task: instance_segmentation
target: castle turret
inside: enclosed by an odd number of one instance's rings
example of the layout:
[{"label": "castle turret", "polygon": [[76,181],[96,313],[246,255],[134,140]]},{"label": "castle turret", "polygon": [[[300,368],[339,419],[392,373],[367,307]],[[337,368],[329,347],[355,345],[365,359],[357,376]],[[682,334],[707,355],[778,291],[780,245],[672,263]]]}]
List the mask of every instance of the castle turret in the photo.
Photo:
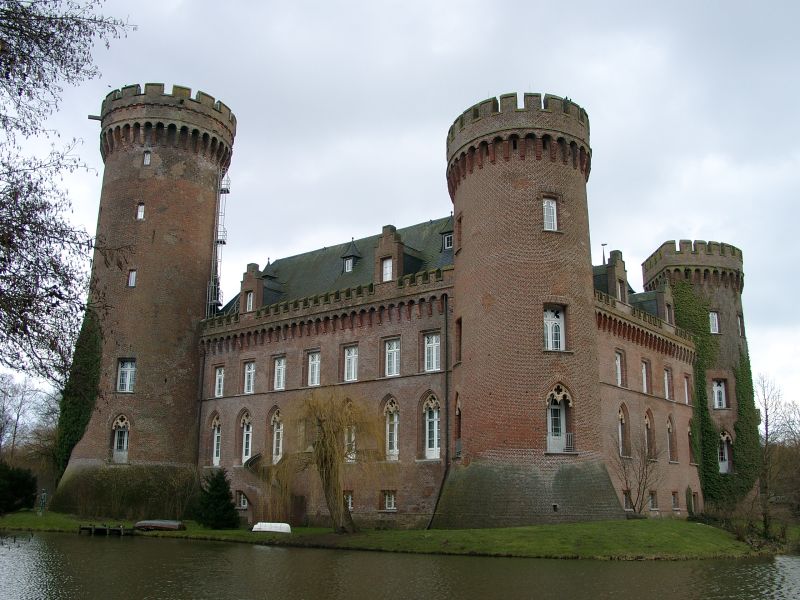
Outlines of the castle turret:
[{"label": "castle turret", "polygon": [[695,295],[708,305],[708,329],[717,343],[713,362],[705,374],[710,413],[719,429],[725,434],[733,435],[737,412],[734,371],[739,367],[741,354],[747,352],[741,296],[744,283],[742,250],[726,243],[701,241],[681,240],[678,244],[673,240],[663,243],[642,265],[645,290],[655,290],[666,281],[672,285],[679,281],[686,281],[691,284]]},{"label": "castle turret", "polygon": [[109,93],[102,104],[100,146],[105,165],[97,229],[99,250],[95,254],[92,268],[93,298],[101,306],[102,352],[98,402],[83,437],[73,451],[66,475],[85,467],[112,464],[151,465],[196,465],[197,410],[199,389],[198,323],[206,315],[208,285],[213,284],[220,180],[230,162],[237,121],[227,106],[201,91],[192,99],[190,89],[174,85],[171,93],[165,93],[163,84],[131,85]]},{"label": "castle turret", "polygon": [[440,504],[439,526],[458,525],[468,513],[471,523],[488,525],[516,524],[545,519],[571,519],[618,514],[619,505],[601,460],[599,380],[586,187],[591,165],[588,115],[572,101],[549,95],[525,94],[521,109],[514,93],[481,102],[465,111],[450,128],[447,143],[447,183],[454,206],[455,232],[455,346],[453,388],[460,460],[453,467]]}]

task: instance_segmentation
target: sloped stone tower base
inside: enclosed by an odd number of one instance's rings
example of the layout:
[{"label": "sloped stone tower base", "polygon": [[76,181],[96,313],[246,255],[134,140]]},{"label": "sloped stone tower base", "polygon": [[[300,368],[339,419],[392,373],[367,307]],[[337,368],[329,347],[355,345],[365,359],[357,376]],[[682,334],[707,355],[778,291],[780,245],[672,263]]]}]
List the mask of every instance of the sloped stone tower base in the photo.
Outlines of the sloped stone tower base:
[{"label": "sloped stone tower base", "polygon": [[601,462],[564,465],[551,474],[529,465],[515,465],[473,460],[468,466],[456,466],[450,470],[432,524],[432,528],[475,528],[519,526],[540,523],[617,519],[626,518],[605,467]]}]

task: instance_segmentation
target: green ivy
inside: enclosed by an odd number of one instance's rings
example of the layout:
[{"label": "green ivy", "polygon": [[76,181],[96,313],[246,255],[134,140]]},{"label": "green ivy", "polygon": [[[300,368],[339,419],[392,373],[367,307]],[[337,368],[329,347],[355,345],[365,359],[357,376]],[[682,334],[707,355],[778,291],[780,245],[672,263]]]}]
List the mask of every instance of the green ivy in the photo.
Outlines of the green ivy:
[{"label": "green ivy", "polygon": [[73,449],[82,437],[88,424],[97,397],[100,372],[101,350],[101,332],[98,316],[90,309],[86,314],[77,340],[69,375],[63,390],[60,402],[60,412],[57,430],[56,449],[56,465],[59,475],[64,472]]},{"label": "green ivy", "polygon": [[736,380],[737,420],[735,427],[736,439],[734,451],[735,473],[722,475],[719,471],[718,452],[720,431],[711,418],[708,404],[706,371],[713,366],[719,349],[718,340],[709,332],[708,319],[709,307],[707,301],[697,295],[689,282],[679,281],[672,285],[677,325],[693,334],[696,353],[694,369],[695,395],[692,430],[695,456],[698,460],[699,476],[704,498],[708,506],[723,509],[731,509],[751,491],[756,480],[760,463],[758,428],[758,413],[755,408],[749,358],[745,352],[741,354],[739,364],[732,369]]}]

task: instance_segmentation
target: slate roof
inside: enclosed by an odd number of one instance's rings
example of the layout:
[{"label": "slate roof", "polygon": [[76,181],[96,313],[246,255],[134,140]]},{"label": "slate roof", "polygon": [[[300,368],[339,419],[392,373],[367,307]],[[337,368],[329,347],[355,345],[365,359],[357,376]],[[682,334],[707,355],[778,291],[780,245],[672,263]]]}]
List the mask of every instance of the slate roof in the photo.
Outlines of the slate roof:
[{"label": "slate roof", "polygon": [[[374,278],[375,250],[381,234],[371,236],[277,260],[267,265],[260,274],[264,282],[264,292],[263,305],[267,305],[372,283]],[[443,250],[443,233],[452,231],[452,215],[396,230],[405,246],[404,275],[453,265],[453,249]],[[238,312],[238,293],[220,312],[226,314]],[[348,273],[344,272],[344,256],[355,256],[353,270]],[[359,254],[352,253],[354,246]]]}]

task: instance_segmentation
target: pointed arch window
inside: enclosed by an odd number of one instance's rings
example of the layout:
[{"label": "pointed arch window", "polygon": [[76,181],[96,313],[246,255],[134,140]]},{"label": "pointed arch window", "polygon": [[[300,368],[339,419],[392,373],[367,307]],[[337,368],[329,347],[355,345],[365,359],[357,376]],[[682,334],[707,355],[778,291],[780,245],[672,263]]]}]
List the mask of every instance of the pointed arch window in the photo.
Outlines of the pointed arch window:
[{"label": "pointed arch window", "polygon": [[670,462],[678,462],[677,442],[672,417],[670,416],[667,420],[666,426],[667,430],[667,438],[668,458]]},{"label": "pointed arch window", "polygon": [[277,464],[281,460],[283,452],[283,425],[279,410],[276,410],[271,419],[272,437],[272,460],[273,464]]},{"label": "pointed arch window", "polygon": [[618,414],[618,447],[620,456],[625,457],[631,457],[630,438],[630,427],[626,405],[622,405],[619,409]]},{"label": "pointed arch window", "polygon": [[386,430],[385,434],[386,440],[386,460],[398,460],[399,456],[399,440],[398,436],[399,424],[399,410],[395,398],[390,398],[384,410]]},{"label": "pointed arch window", "polygon": [[653,428],[654,421],[651,413],[649,409],[645,415],[644,423],[645,427],[645,446],[647,454],[647,458],[651,460],[656,460],[656,443]]},{"label": "pointed arch window", "polygon": [[425,402],[423,406],[425,439],[425,459],[440,459],[440,405],[435,396],[430,395]]},{"label": "pointed arch window", "polygon": [[251,457],[252,443],[252,424],[249,412],[245,412],[242,417],[240,423],[242,430],[242,446],[241,461],[243,465]]},{"label": "pointed arch window", "polygon": [[722,431],[720,435],[719,449],[718,451],[719,473],[733,473],[732,448],[732,439],[729,433]]},{"label": "pointed arch window", "polygon": [[543,229],[546,231],[557,231],[558,227],[557,208],[556,200],[552,198],[543,198]]},{"label": "pointed arch window", "polygon": [[128,450],[130,425],[126,415],[119,415],[114,422],[112,427],[113,435],[112,440],[113,462],[118,463],[128,463]]},{"label": "pointed arch window", "polygon": [[212,433],[212,462],[213,466],[219,466],[221,457],[221,423],[218,415],[215,415],[211,425]]},{"label": "pointed arch window", "polygon": [[571,421],[568,417],[572,404],[572,397],[563,385],[557,384],[547,397],[547,451],[553,453],[574,452],[574,434],[568,430],[568,426]]}]

